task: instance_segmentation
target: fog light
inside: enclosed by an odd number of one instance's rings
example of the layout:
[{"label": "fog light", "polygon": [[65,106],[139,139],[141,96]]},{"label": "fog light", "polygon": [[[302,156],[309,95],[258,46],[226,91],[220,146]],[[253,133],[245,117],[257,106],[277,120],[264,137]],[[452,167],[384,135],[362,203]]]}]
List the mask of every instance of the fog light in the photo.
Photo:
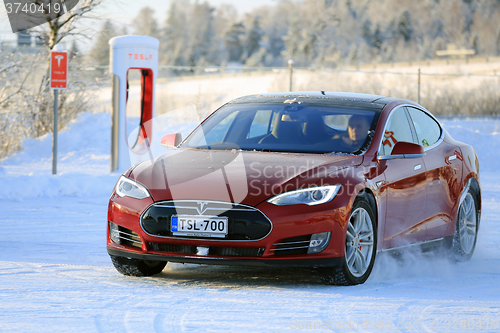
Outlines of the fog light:
[{"label": "fog light", "polygon": [[112,222],[109,222],[109,230],[110,238],[114,243],[119,244],[120,244],[120,235],[119,226],[116,224]]},{"label": "fog light", "polygon": [[311,237],[308,250],[308,254],[321,252],[322,251],[328,246],[330,240],[331,234],[331,232],[325,232],[321,233],[313,234]]}]

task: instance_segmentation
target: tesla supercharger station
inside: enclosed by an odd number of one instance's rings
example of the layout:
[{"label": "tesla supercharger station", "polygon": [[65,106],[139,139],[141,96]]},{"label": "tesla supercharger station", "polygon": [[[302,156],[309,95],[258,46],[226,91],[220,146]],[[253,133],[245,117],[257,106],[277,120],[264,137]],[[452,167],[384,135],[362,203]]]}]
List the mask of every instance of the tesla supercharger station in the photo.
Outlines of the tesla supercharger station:
[{"label": "tesla supercharger station", "polygon": [[[111,146],[111,172],[131,167],[132,160],[136,162],[150,158],[150,147],[153,134],[152,120],[155,114],[155,90],[158,67],[158,51],[159,43],[158,39],[147,36],[122,36],[113,38],[109,41],[110,47],[110,69],[112,76],[112,123]],[[132,69],[139,73],[139,82],[133,82],[140,85],[140,106],[138,111],[139,125],[136,130],[131,133],[127,134],[127,104],[129,97],[129,88],[132,83],[129,79],[129,74]]]}]

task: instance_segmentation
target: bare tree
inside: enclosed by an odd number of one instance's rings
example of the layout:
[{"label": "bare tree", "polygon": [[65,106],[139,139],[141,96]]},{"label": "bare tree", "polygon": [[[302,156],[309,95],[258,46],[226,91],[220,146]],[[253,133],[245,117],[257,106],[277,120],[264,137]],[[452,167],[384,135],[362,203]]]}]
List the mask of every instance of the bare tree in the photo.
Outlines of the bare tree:
[{"label": "bare tree", "polygon": [[33,70],[36,63],[36,59],[33,54],[10,54],[0,53],[0,159],[20,149],[22,140],[27,136],[28,128],[25,124],[24,119],[28,113],[22,111],[26,110],[26,103],[30,102],[25,98],[28,91],[29,82],[33,79]]},{"label": "bare tree", "polygon": [[[79,20],[84,17],[103,1],[101,0],[80,0],[77,6],[76,6],[63,16],[50,20],[48,12],[47,15],[47,25],[42,26],[35,30],[34,33],[40,40],[42,40],[47,49],[47,67],[46,74],[42,82],[42,86],[47,85],[49,67],[50,65],[50,52],[56,45],[69,36],[78,36],[86,38],[90,37],[81,31],[76,25]],[[40,5],[45,1],[41,0],[36,0],[36,3]],[[46,10],[47,7],[42,7]]]},{"label": "bare tree", "polygon": [[[33,104],[30,110],[31,114],[31,122],[32,126],[30,132],[32,136],[37,137],[44,134],[52,129],[53,116],[52,111],[52,103],[53,99],[50,93],[49,82],[50,58],[50,53],[58,43],[69,37],[90,38],[89,34],[76,24],[83,18],[88,17],[88,14],[97,6],[101,4],[102,0],[80,0],[80,2],[64,15],[51,20],[47,12],[47,23],[34,29],[33,33],[38,39],[42,41],[46,49],[45,64],[45,70],[40,80],[40,84],[33,94]],[[59,114],[61,118],[60,127],[64,126],[66,121],[68,121],[74,116],[75,108],[72,104],[81,104],[83,86],[77,82],[73,82],[68,90],[64,91],[59,94]],[[36,2],[41,4],[44,0],[36,0]],[[76,96],[80,96],[80,100],[77,99]],[[56,2],[60,0],[50,0]],[[68,97],[73,94],[72,98]]]},{"label": "bare tree", "polygon": [[[31,30],[31,34],[43,42],[45,46],[45,53],[19,52],[8,54],[0,53],[0,159],[19,149],[23,139],[28,136],[37,137],[53,130],[53,115],[52,108],[53,98],[49,88],[50,51],[59,43],[70,36],[91,38],[85,34],[77,24],[80,19],[85,17],[103,0],[80,0],[78,4],[74,1],[66,1],[68,12],[57,18],[45,12],[47,23]],[[60,93],[59,102],[59,127],[63,127],[79,112],[87,110],[91,100],[89,92],[95,85],[95,81],[90,83],[82,81],[81,76],[76,72],[70,73],[70,84],[67,90]],[[36,4],[47,10],[47,0],[36,0]],[[61,0],[49,0],[52,5],[61,4]]]}]

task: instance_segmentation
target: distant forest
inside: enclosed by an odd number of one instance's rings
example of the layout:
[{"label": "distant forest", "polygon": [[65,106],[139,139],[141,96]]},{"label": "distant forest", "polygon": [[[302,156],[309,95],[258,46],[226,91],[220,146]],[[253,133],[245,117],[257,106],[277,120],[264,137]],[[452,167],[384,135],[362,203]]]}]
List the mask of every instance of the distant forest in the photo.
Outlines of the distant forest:
[{"label": "distant forest", "polygon": [[173,0],[164,22],[157,22],[153,8],[144,7],[135,18],[132,26],[124,30],[117,27],[109,20],[104,23],[88,56],[88,60],[93,63],[107,64],[109,60],[108,38],[126,33],[154,36],[160,40],[160,65],[197,66],[239,64],[247,66],[286,66],[288,59],[293,59],[295,65],[321,68],[364,64],[422,60],[435,58],[435,52],[446,48],[451,44],[458,48],[474,49],[479,56],[500,56],[500,0],[330,0],[276,1],[241,16],[233,5],[212,6],[206,2],[181,0]]}]

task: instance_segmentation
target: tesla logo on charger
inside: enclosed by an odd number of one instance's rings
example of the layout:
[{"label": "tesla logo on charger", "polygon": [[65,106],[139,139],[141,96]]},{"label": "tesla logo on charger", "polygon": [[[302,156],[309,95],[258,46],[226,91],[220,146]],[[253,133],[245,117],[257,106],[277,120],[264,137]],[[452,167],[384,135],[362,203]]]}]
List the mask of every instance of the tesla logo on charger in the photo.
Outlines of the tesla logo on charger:
[{"label": "tesla logo on charger", "polygon": [[129,53],[129,59],[140,60],[153,60],[153,55],[140,54],[134,53]]}]

